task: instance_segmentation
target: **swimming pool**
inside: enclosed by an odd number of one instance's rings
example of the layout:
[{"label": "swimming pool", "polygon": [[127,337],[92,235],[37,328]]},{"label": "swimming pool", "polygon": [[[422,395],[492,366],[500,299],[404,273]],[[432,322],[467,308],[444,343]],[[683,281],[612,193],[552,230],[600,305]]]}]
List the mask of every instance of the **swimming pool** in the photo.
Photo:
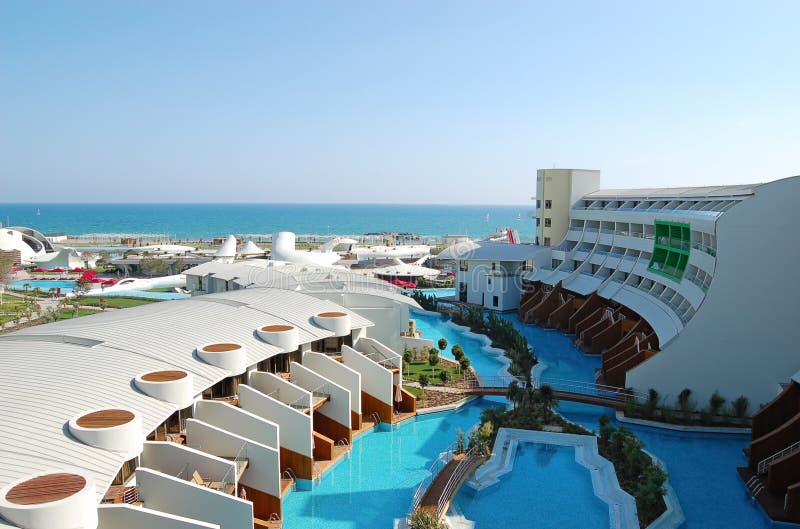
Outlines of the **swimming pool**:
[{"label": "swimming pool", "polygon": [[393,430],[389,427],[365,434],[355,439],[349,457],[333,467],[311,491],[294,491],[283,500],[283,529],[390,529],[394,519],[404,517],[411,506],[415,489],[427,474],[427,470],[435,458],[455,440],[455,428],[467,431],[478,422],[481,409],[500,403],[487,400],[477,400],[454,412],[433,414],[408,420]]},{"label": "swimming pool", "polygon": [[[686,518],[685,529],[766,529],[772,526],[759,507],[750,500],[736,472],[736,467],[746,464],[741,450],[748,444],[748,436],[740,434],[722,435],[686,433],[626,424],[645,444],[645,448],[663,461],[667,468],[670,482],[677,495]],[[599,359],[581,353],[571,342],[571,338],[558,332],[520,323],[514,314],[505,314],[529,341],[540,361],[547,365],[543,377],[592,381],[595,367],[599,367]],[[566,418],[597,432],[599,416],[605,413],[613,415],[613,410],[595,406],[563,401],[557,409]],[[418,327],[423,321],[432,334],[448,332],[449,327],[445,319],[415,311],[412,316],[416,319]],[[472,353],[467,352],[475,365],[483,351],[476,347]],[[466,339],[457,329],[453,337],[456,341]],[[488,526],[477,524],[475,529],[483,529]]]},{"label": "swimming pool", "polygon": [[432,339],[436,343],[442,336],[449,342],[446,350],[442,352],[442,356],[449,359],[454,359],[451,351],[453,346],[457,343],[461,345],[466,355],[470,360],[474,369],[480,374],[506,374],[505,369],[506,363],[500,359],[503,354],[491,349],[484,340],[465,334],[466,329],[459,328],[451,323],[444,316],[426,313],[415,312],[411,315],[416,321],[417,330],[422,331],[422,338]]},{"label": "swimming pool", "polygon": [[[146,299],[154,299],[165,300],[182,299],[190,297],[190,294],[185,294],[173,292],[122,291],[118,292],[105,292],[101,290],[94,290],[84,294],[88,296],[119,297],[134,297]],[[50,288],[58,288],[62,294],[72,293],[75,289],[77,283],[73,280],[14,280],[11,285],[11,289],[23,291],[25,283],[31,286],[29,290],[39,287],[46,294]]]},{"label": "swimming pool", "polygon": [[52,288],[61,289],[61,294],[73,292],[76,282],[72,280],[13,280],[10,287],[15,290],[23,291],[25,283],[26,284],[30,285],[29,291],[31,291],[35,288],[40,288],[45,294]]},{"label": "swimming pool", "polygon": [[575,448],[542,444],[519,443],[513,470],[501,478],[499,483],[477,492],[469,486],[463,486],[454,499],[457,505],[467,519],[475,522],[475,529],[501,527],[549,529],[570,529],[609,528],[609,506],[594,495],[589,470],[575,462]]}]

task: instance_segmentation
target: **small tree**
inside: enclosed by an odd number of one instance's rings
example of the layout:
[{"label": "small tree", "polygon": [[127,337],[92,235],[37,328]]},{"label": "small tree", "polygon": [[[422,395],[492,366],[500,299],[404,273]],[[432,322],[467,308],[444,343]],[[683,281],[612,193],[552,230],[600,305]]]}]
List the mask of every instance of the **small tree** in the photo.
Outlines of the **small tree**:
[{"label": "small tree", "polygon": [[516,379],[509,384],[506,395],[507,398],[512,404],[515,410],[523,399],[524,394],[524,390],[520,386]]},{"label": "small tree", "polygon": [[444,369],[440,371],[438,376],[441,382],[444,383],[448,382],[451,378],[450,373],[445,369]]},{"label": "small tree", "polygon": [[467,437],[463,431],[459,427],[456,430],[456,445],[455,454],[461,454],[466,452]]},{"label": "small tree", "polygon": [[432,371],[435,377],[435,368],[439,363],[440,361],[438,352],[432,349],[429,354],[428,361],[429,365],[432,367]]},{"label": "small tree", "polygon": [[418,379],[419,384],[420,384],[423,401],[425,401],[425,389],[429,384],[429,377],[425,374],[423,373],[419,375],[419,381]]},{"label": "small tree", "polygon": [[459,360],[459,364],[462,372],[466,371],[470,368],[471,362],[468,357],[464,356]]},{"label": "small tree", "polygon": [[448,343],[446,339],[442,337],[438,340],[437,344],[440,351],[444,351],[447,347]]},{"label": "small tree", "polygon": [[105,310],[107,306],[107,301],[105,297],[100,297],[99,301],[99,305],[102,311],[106,311]]},{"label": "small tree", "polygon": [[734,414],[736,418],[742,419],[747,416],[750,404],[749,403],[749,399],[742,395],[735,399],[732,403],[732,409]]},{"label": "small tree", "polygon": [[677,400],[678,407],[682,413],[686,416],[694,412],[696,408],[696,403],[691,397],[692,391],[688,388],[684,388],[679,394]]},{"label": "small tree", "polygon": [[709,412],[713,415],[719,415],[725,404],[726,400],[723,396],[722,397],[716,389],[709,399]]},{"label": "small tree", "polygon": [[547,384],[543,384],[538,391],[538,399],[543,408],[543,417],[546,424],[549,420],[551,408],[557,406],[559,402],[552,387]]},{"label": "small tree", "polygon": [[403,361],[405,365],[406,370],[408,370],[408,366],[413,360],[413,355],[411,351],[406,347],[403,353]]},{"label": "small tree", "polygon": [[465,356],[464,350],[460,344],[456,344],[452,347],[451,351],[454,358],[458,361]]}]

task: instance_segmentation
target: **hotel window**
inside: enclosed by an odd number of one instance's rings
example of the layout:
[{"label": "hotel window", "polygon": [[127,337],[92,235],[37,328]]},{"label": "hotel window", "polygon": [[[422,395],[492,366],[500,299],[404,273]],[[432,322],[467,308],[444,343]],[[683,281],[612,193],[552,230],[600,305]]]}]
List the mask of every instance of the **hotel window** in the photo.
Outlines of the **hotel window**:
[{"label": "hotel window", "polygon": [[541,220],[538,216],[536,219],[536,226],[539,227],[541,223]]},{"label": "hotel window", "polygon": [[550,246],[550,237],[544,237],[544,246]]},{"label": "hotel window", "polygon": [[487,283],[488,285],[492,285],[492,278],[490,277],[487,278]]},{"label": "hotel window", "polygon": [[551,227],[551,218],[545,218],[544,221],[544,226],[547,227]]},{"label": "hotel window", "polygon": [[464,260],[460,261],[459,262],[459,270],[462,271],[467,271],[468,269],[468,262]]},{"label": "hotel window", "polygon": [[550,200],[545,200],[545,209],[552,209],[552,201]]},{"label": "hotel window", "polygon": [[497,270],[496,269],[496,263],[494,262],[492,262],[491,269],[493,271]]},{"label": "hotel window", "polygon": [[499,299],[498,296],[493,296],[492,302],[494,307],[497,307],[499,303]]},{"label": "hotel window", "polygon": [[536,203],[536,209],[540,209],[541,207],[541,200],[538,200],[537,198]]}]

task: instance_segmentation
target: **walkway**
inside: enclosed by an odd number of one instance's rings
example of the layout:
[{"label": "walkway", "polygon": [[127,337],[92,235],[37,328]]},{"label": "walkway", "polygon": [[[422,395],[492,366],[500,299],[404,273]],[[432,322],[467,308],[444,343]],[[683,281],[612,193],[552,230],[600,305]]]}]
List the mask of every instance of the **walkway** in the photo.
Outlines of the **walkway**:
[{"label": "walkway", "polygon": [[485,459],[472,450],[460,456],[456,456],[446,464],[429,485],[419,503],[418,508],[425,510],[441,519],[445,516],[454,497],[465,478],[473,472]]},{"label": "walkway", "polygon": [[[641,400],[644,396],[635,394],[623,388],[601,385],[578,381],[555,379],[543,379],[534,382],[534,389],[546,385],[552,387],[557,399],[612,408],[618,410],[624,410],[629,399],[634,398]],[[514,381],[524,388],[526,383],[523,379],[511,376],[477,376],[469,381],[469,385],[463,391],[468,394],[482,396],[506,396],[510,383]]]}]

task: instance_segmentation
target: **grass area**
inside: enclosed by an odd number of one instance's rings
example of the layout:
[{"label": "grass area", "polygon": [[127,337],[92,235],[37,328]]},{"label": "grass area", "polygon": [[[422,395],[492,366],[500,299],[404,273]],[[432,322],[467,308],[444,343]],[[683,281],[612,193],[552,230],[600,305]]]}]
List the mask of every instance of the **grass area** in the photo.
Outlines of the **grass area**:
[{"label": "grass area", "polygon": [[[127,297],[106,297],[106,307],[111,308],[128,308],[152,303],[159,300]],[[93,306],[100,307],[100,297],[82,297],[80,302],[82,306]]]},{"label": "grass area", "polygon": [[454,368],[447,368],[441,363],[435,367],[435,373],[427,361],[415,360],[410,363],[405,365],[403,370],[404,378],[408,380],[419,381],[420,374],[426,374],[429,378],[431,384],[436,384],[441,382],[439,378],[439,373],[444,370],[449,372],[451,379],[457,378],[459,374],[458,370]]},{"label": "grass area", "polygon": [[80,317],[94,314],[98,313],[98,311],[86,309],[79,309],[76,316],[72,310],[65,309],[58,312],[58,320],[71,319],[75,317]]},{"label": "grass area", "polygon": [[421,388],[409,386],[403,386],[403,389],[414,395],[418,400],[421,399],[422,393],[422,392]]},{"label": "grass area", "polygon": [[148,292],[174,292],[173,288],[167,287],[159,287],[161,288],[157,288],[149,289]]}]

